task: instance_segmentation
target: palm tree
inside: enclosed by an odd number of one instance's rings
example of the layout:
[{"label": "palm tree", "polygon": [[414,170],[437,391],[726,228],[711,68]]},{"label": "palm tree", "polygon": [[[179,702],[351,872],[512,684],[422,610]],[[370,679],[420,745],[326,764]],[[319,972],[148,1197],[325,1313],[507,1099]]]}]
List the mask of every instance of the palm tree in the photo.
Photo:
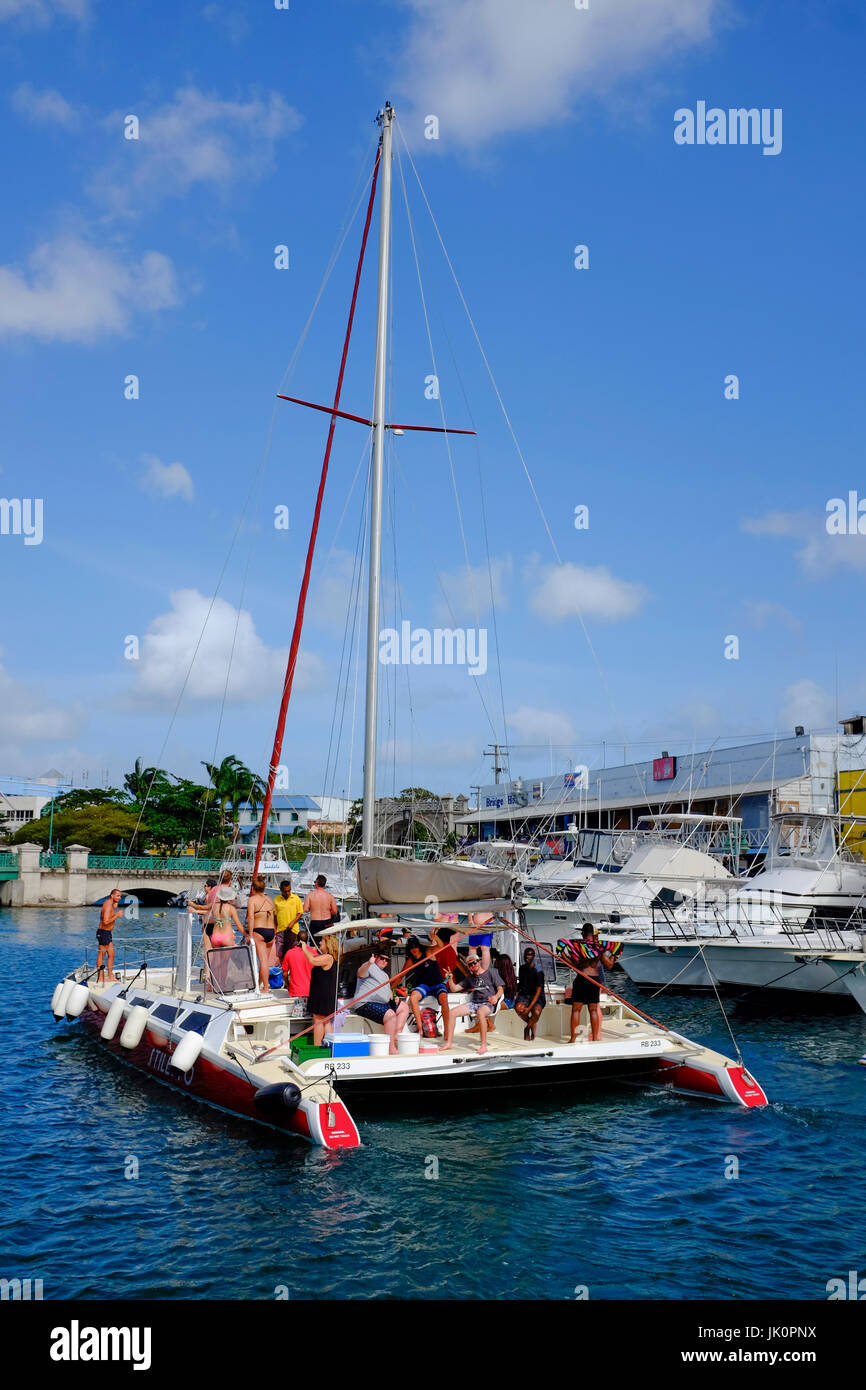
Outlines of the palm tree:
[{"label": "palm tree", "polygon": [[142,760],[137,758],[132,772],[126,774],[124,778],[124,788],[135,801],[143,803],[151,796],[156,796],[170,789],[169,775],[163,770],[153,767],[142,768]]},{"label": "palm tree", "polygon": [[253,772],[240,760],[231,754],[224,758],[219,765],[203,762],[211,781],[223,821],[227,822],[229,807],[233,818],[242,803],[246,802],[253,808],[263,803],[266,792],[266,785],[262,778]]}]

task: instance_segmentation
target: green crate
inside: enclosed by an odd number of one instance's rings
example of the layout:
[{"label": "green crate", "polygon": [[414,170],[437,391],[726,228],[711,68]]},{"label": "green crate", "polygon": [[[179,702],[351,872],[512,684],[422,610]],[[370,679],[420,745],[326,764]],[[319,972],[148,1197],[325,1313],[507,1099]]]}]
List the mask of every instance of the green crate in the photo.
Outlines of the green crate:
[{"label": "green crate", "polygon": [[331,1047],[314,1046],[307,1036],[298,1038],[291,1046],[291,1059],[297,1065],[301,1065],[305,1062],[311,1060],[331,1057]]}]

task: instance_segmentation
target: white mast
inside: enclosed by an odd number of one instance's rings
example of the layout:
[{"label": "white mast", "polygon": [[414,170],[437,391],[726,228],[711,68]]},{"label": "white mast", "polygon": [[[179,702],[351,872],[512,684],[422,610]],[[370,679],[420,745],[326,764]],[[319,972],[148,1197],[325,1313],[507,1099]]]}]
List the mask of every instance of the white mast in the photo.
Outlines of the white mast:
[{"label": "white mast", "polygon": [[376,763],[381,556],[387,355],[388,291],[390,259],[392,143],[393,109],[388,102],[378,118],[381,126],[380,155],[380,233],[378,275],[378,297],[371,491],[367,639],[362,851],[366,856],[373,853],[375,838]]}]

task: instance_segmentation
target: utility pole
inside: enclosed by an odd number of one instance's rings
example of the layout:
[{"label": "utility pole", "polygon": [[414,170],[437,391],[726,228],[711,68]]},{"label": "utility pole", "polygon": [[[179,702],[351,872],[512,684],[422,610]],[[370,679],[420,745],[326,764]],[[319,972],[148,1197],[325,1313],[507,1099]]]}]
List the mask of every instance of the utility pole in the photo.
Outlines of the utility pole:
[{"label": "utility pole", "polygon": [[484,749],[483,756],[492,758],[495,783],[499,785],[501,773],[506,770],[504,764],[500,761],[509,751],[507,746],[494,743],[492,748]]},{"label": "utility pole", "polygon": [[476,811],[480,811],[480,793],[481,789],[480,785],[474,785],[474,784],[470,786],[470,791],[474,791],[476,794]]}]

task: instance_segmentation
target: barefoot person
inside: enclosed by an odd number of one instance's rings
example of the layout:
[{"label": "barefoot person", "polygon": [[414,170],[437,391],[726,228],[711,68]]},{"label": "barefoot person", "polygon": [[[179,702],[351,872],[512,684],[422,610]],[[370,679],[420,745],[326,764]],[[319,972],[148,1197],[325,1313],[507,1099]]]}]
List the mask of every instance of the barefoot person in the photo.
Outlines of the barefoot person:
[{"label": "barefoot person", "polygon": [[575,973],[571,993],[571,1044],[576,1041],[583,1004],[588,1007],[590,1019],[590,1034],[592,1042],[601,1041],[601,1023],[600,990],[602,979],[602,968],[613,969],[614,957],[595,939],[594,928],[588,923],[582,928],[584,952],[588,959],[582,962],[580,974]]},{"label": "barefoot person", "polygon": [[396,1055],[398,1051],[396,1037],[406,1023],[409,1012],[409,1003],[404,1000],[396,1005],[392,997],[388,971],[390,954],[380,946],[374,946],[372,956],[358,968],[355,994],[351,1007],[353,1013],[381,1025],[389,1039],[389,1055]]},{"label": "barefoot person", "polygon": [[336,937],[325,934],[319,939],[320,950],[312,950],[304,944],[301,948],[312,966],[309,990],[309,1010],[313,1017],[313,1043],[317,1048],[322,1046],[325,1033],[332,1024],[337,1008],[338,966],[339,945]]},{"label": "barefoot person", "polygon": [[536,1027],[545,1003],[545,980],[543,972],[535,966],[536,954],[534,948],[529,947],[524,951],[523,962],[518,973],[518,987],[515,1011],[524,1021],[524,1040],[534,1041]]},{"label": "barefoot person", "polygon": [[470,961],[471,978],[466,988],[471,988],[471,1000],[463,1005],[452,1005],[443,1051],[452,1050],[455,1018],[469,1015],[474,1017],[477,1021],[480,1038],[479,1054],[485,1054],[487,1050],[487,1037],[489,1021],[504,993],[504,986],[496,971],[492,969],[482,970],[481,962],[477,957]]},{"label": "barefoot person", "polygon": [[98,946],[97,959],[97,984],[105,982],[105,970],[107,965],[107,983],[117,982],[118,978],[114,973],[114,958],[115,952],[113,930],[117,918],[122,915],[122,910],[119,906],[122,894],[120,889],[114,889],[102,904],[98,928],[96,933]]},{"label": "barefoot person", "polygon": [[262,993],[270,992],[268,973],[274,954],[273,945],[276,933],[273,901],[265,894],[265,881],[263,875],[256,875],[252,881],[252,888],[248,898],[245,934],[245,938],[252,941],[256,949],[259,971],[259,986]]},{"label": "barefoot person", "polygon": [[215,991],[221,991],[225,985],[228,965],[225,958],[221,954],[221,949],[235,945],[235,932],[244,930],[235,906],[235,891],[229,882],[219,887],[213,905],[213,916],[210,935],[210,948],[206,953],[206,975],[209,980],[209,987]]},{"label": "barefoot person", "polygon": [[406,985],[410,989],[409,1002],[419,1035],[423,1034],[420,1006],[424,999],[429,997],[438,1000],[442,1016],[443,1027],[447,1034],[449,1022],[448,984],[434,952],[438,949],[432,941],[425,946],[414,936],[407,941],[407,965],[415,963],[416,967],[406,977]]}]

